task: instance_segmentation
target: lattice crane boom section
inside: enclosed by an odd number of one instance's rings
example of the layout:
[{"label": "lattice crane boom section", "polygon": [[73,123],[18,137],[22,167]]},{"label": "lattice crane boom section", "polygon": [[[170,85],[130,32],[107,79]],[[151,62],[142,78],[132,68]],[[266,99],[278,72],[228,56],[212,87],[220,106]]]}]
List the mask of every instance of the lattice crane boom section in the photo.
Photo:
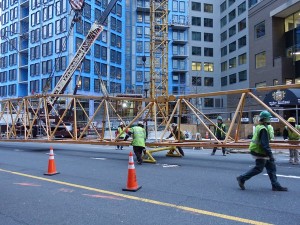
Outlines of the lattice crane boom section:
[{"label": "lattice crane boom section", "polygon": [[168,58],[168,0],[150,0],[150,38],[151,42],[150,47],[150,97],[154,99],[158,97],[166,99],[165,103],[160,103],[160,107],[161,107],[164,114],[168,114]]}]

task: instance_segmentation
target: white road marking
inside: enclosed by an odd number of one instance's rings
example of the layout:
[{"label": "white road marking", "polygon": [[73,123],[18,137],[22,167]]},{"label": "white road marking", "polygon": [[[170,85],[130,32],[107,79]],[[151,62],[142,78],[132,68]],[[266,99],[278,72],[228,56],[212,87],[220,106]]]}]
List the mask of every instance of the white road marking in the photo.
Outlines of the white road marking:
[{"label": "white road marking", "polygon": [[[277,174],[278,177],[282,177],[296,179],[300,179],[300,176],[287,175],[283,175]],[[269,174],[265,174],[263,175],[267,175]]]},{"label": "white road marking", "polygon": [[180,165],[172,165],[166,164],[162,164],[163,168],[167,168],[178,167]]},{"label": "white road marking", "polygon": [[93,157],[90,159],[102,160],[106,160],[106,158],[93,158]]}]

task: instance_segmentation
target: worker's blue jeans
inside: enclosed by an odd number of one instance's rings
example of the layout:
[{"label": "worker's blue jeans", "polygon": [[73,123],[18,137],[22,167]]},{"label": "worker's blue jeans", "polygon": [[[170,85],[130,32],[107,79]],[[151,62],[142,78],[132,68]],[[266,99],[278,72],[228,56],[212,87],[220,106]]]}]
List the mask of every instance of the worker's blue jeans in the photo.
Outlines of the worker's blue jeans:
[{"label": "worker's blue jeans", "polygon": [[256,159],[256,163],[255,167],[254,167],[244,174],[240,176],[241,180],[244,181],[245,181],[262,172],[265,166],[266,169],[272,185],[274,187],[276,187],[280,186],[279,182],[277,181],[276,170],[276,165],[274,161],[272,161],[264,159]]}]

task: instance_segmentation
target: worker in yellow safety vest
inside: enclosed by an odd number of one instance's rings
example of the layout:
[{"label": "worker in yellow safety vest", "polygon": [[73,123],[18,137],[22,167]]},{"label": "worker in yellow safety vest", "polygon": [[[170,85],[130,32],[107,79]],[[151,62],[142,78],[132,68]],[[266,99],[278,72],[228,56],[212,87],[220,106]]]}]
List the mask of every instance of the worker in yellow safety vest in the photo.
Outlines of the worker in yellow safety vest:
[{"label": "worker in yellow safety vest", "polygon": [[[116,136],[119,135],[118,140],[124,140],[125,136],[126,136],[125,127],[123,122],[120,122],[120,126],[119,124],[117,131],[116,132]],[[123,146],[121,146],[117,145],[117,149],[123,150]]]},{"label": "worker in yellow safety vest", "polygon": [[[300,138],[299,134],[296,134],[298,133],[292,131],[291,129],[286,126],[283,132],[283,137],[285,141],[292,140],[299,140]],[[289,149],[290,157],[289,162],[294,165],[298,165],[299,163],[299,154],[297,149]],[[300,131],[300,126],[298,125],[296,125],[296,121],[294,117],[289,117],[287,121],[288,122],[296,129]]]},{"label": "worker in yellow safety vest", "polygon": [[145,131],[143,122],[141,121],[139,121],[137,126],[135,126],[129,129],[125,138],[125,142],[132,134],[132,140],[131,145],[133,146],[133,150],[137,158],[137,160],[138,164],[142,164],[143,160],[142,159],[142,154],[145,148],[146,135],[146,131]]},{"label": "worker in yellow safety vest", "polygon": [[251,169],[245,173],[241,175],[236,178],[238,182],[239,187],[243,190],[245,190],[245,182],[254,176],[262,172],[264,168],[266,168],[269,178],[271,182],[273,191],[285,191],[289,190],[285,187],[281,186],[279,182],[277,181],[276,168],[275,160],[271,149],[269,144],[270,140],[270,136],[269,131],[267,127],[270,121],[271,115],[268,111],[262,111],[259,116],[259,123],[256,127],[253,137],[249,146],[250,153],[255,159],[256,165]]}]

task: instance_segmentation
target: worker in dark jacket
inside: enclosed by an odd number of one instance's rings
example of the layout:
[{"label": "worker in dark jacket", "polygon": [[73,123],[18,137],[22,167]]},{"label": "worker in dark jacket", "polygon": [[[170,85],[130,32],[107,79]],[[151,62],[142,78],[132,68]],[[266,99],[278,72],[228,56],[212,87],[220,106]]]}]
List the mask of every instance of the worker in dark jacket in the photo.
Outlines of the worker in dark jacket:
[{"label": "worker in dark jacket", "polygon": [[247,172],[237,177],[237,179],[239,186],[242,190],[245,190],[245,182],[254,176],[262,172],[265,166],[272,185],[272,191],[285,191],[289,190],[285,187],[282,187],[277,180],[276,171],[276,166],[272,151],[269,145],[270,135],[267,126],[270,121],[271,115],[268,111],[262,111],[259,116],[260,116],[259,124],[256,126],[254,134],[249,147],[250,152],[255,159],[256,165],[251,169]]},{"label": "worker in dark jacket", "polygon": [[[174,137],[175,140],[178,140],[178,136],[179,136],[179,140],[181,141],[185,140],[185,136],[182,131],[179,130],[177,126],[177,124],[173,123],[172,122],[171,128],[172,130],[170,134],[166,139],[168,139],[172,137]],[[176,146],[181,155],[184,156],[184,152],[182,148],[180,146]]]},{"label": "worker in dark jacket", "polygon": [[133,147],[134,152],[137,158],[137,160],[138,164],[142,164],[143,160],[142,159],[142,155],[144,148],[145,150],[146,132],[142,121],[139,121],[137,126],[130,128],[124,140],[126,141],[131,135],[133,139],[131,144]]}]

